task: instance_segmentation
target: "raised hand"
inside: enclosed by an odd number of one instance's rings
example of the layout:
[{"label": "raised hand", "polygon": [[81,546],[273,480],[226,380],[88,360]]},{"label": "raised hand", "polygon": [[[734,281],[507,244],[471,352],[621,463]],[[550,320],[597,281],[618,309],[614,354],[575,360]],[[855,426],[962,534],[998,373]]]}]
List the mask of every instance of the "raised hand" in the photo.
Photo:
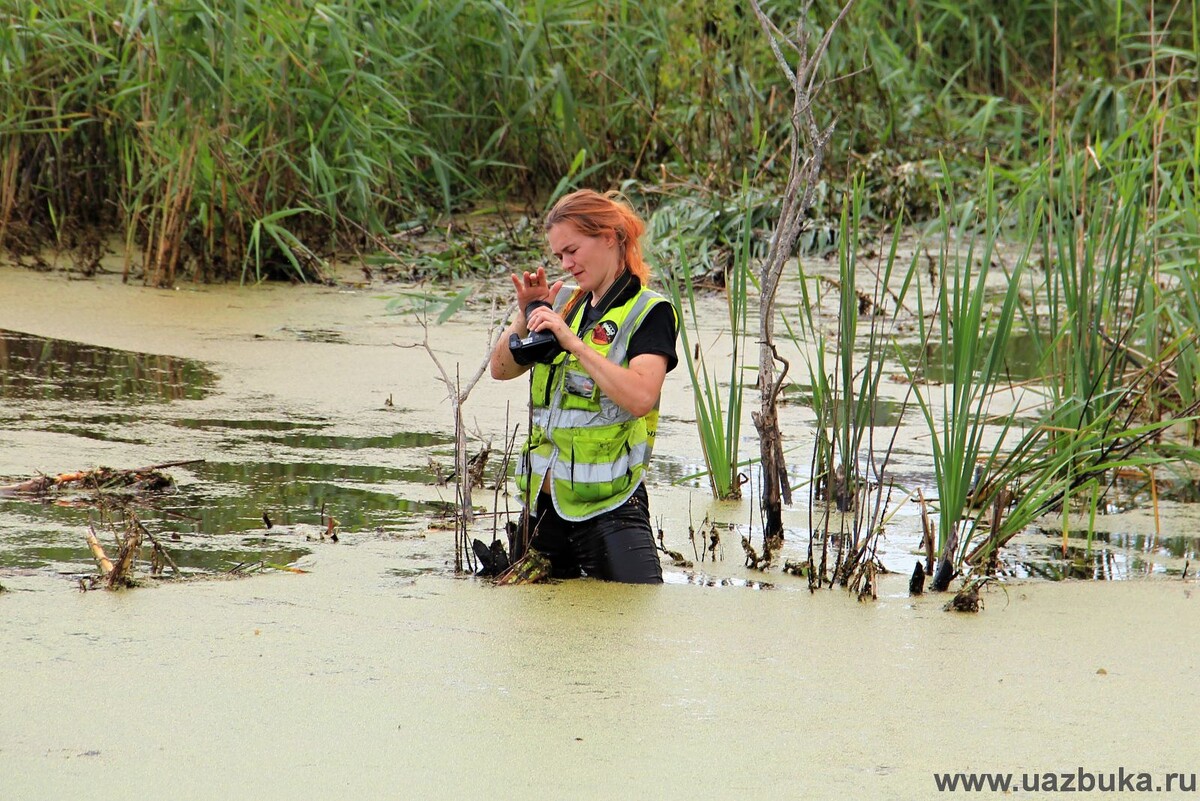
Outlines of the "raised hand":
[{"label": "raised hand", "polygon": [[516,291],[518,306],[522,314],[529,303],[540,300],[551,304],[564,283],[561,279],[550,286],[543,267],[538,267],[535,273],[525,272],[521,275],[514,274],[510,276]]}]

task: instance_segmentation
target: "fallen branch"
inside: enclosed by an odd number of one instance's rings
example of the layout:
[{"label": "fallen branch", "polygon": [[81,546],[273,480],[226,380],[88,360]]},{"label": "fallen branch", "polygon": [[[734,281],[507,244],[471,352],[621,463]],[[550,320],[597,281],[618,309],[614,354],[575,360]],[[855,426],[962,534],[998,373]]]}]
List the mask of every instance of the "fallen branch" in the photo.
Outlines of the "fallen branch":
[{"label": "fallen branch", "polygon": [[503,586],[546,582],[551,578],[552,566],[548,557],[533,548],[529,548],[522,557],[515,562],[506,570],[494,579],[494,584]]},{"label": "fallen branch", "polygon": [[174,485],[173,478],[158,471],[166,468],[201,463],[204,459],[191,459],[131,469],[117,470],[102,466],[95,469],[63,473],[51,476],[43,474],[21,482],[0,486],[0,496],[43,495],[51,490],[77,485],[91,489],[131,488],[138,492],[160,491]]},{"label": "fallen branch", "polygon": [[113,571],[114,567],[113,563],[106,554],[103,547],[99,541],[93,526],[89,523],[89,529],[86,539],[90,549],[101,571],[102,577],[107,578]]}]

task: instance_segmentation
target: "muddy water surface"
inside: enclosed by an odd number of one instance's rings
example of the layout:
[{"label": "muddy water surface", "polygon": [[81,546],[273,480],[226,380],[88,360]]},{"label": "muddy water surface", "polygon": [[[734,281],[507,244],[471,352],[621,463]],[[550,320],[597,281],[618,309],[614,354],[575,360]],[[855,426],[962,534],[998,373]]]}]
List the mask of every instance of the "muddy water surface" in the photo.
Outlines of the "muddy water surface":
[{"label": "muddy water surface", "polygon": [[[0,475],[8,480],[102,465],[132,467],[190,459],[204,461],[170,470],[178,490],[138,510],[155,530],[173,535],[171,549],[186,572],[209,572],[260,559],[309,571],[173,584],[116,594],[76,592],[73,578],[92,569],[81,535],[89,519],[104,523],[93,499],[69,494],[43,502],[0,498],[0,688],[0,798],[144,797],[166,788],[181,798],[607,797],[936,798],[934,771],[1095,771],[1200,772],[1192,738],[1200,662],[1200,585],[1178,577],[1195,551],[1196,516],[1188,505],[1162,509],[1169,526],[1157,526],[1132,487],[1126,512],[1104,518],[1091,545],[1072,533],[1063,559],[1061,523],[1032,531],[1013,549],[1012,574],[1136,579],[1117,583],[1014,580],[987,593],[981,616],[942,613],[943,597],[908,598],[902,577],[885,577],[879,602],[861,605],[837,593],[808,594],[801,580],[742,569],[736,532],[750,527],[750,504],[712,502],[695,472],[702,461],[691,425],[691,391],[680,372],[669,378],[651,495],[670,547],[687,553],[688,520],[732,523],[723,559],[689,570],[667,567],[668,585],[647,590],[586,581],[505,590],[451,575],[452,537],[436,520],[452,492],[436,482],[437,465],[448,465],[450,423],[443,386],[419,343],[425,332],[411,316],[386,312],[387,287],[186,287],[170,292],[0,268]],[[474,309],[429,333],[440,359],[470,377],[486,349],[487,288]],[[471,427],[496,438],[524,415],[523,382],[498,384],[485,377],[468,405]],[[885,543],[884,564],[910,570],[916,519],[901,512]],[[914,434],[899,472],[927,481],[928,459]],[[806,545],[807,509],[789,510],[789,550]],[[338,543],[322,538],[322,507],[340,521]],[[801,452],[805,406],[788,406]]]}]

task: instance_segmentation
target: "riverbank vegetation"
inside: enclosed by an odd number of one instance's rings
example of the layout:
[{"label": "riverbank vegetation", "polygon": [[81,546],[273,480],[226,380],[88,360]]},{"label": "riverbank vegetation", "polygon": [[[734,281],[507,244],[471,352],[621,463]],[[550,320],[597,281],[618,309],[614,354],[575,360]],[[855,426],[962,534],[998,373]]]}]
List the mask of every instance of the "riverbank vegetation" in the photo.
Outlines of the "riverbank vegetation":
[{"label": "riverbank vegetation", "polygon": [[[380,3],[373,0],[201,3],[94,0],[8,3],[0,9],[0,245],[19,252],[46,244],[88,250],[98,232],[119,232],[150,283],[167,284],[185,275],[203,278],[316,277],[324,256],[342,248],[374,250],[390,236],[453,212],[488,206],[542,208],[548,199],[574,185],[624,185],[655,208],[677,204],[712,239],[741,219],[724,213],[746,175],[768,221],[787,171],[788,90],[753,14],[742,0],[629,3],[623,0],[498,3],[489,1]],[[852,174],[864,172],[873,216],[935,217],[941,181],[972,186],[987,156],[1016,183],[1048,159],[1055,170],[1070,159],[1101,157],[1123,143],[1151,162],[1151,208],[1175,207],[1195,193],[1197,12],[1191,4],[1069,0],[1010,5],[984,1],[911,5],[861,0],[843,23],[826,54],[820,115],[838,121],[815,214],[837,218],[836,196]],[[839,6],[820,0],[810,23],[818,30],[831,21]],[[771,9],[780,20],[797,11],[786,4]]]}]

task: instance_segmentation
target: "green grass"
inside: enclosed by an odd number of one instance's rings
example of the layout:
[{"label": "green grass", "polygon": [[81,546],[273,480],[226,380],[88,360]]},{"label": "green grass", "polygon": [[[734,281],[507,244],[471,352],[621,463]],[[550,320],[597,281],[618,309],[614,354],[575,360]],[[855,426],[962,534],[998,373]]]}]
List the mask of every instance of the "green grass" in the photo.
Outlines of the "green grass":
[{"label": "green grass", "polygon": [[697,292],[687,245],[681,242],[678,246],[678,270],[668,273],[667,280],[675,306],[681,311],[680,339],[692,387],[697,428],[706,464],[706,470],[713,496],[718,499],[740,498],[743,480],[740,474],[739,451],[741,435],[743,386],[742,372],[745,366],[747,311],[750,301],[747,289],[752,270],[753,217],[751,208],[747,208],[742,217],[742,225],[736,239],[725,242],[733,255],[733,261],[723,275],[728,312],[728,336],[733,348],[728,364],[728,376],[723,388],[709,367],[709,358],[702,341],[704,334],[696,303]]},{"label": "green grass", "polygon": [[[626,0],[544,0],[514,5],[475,0],[386,4],[363,0],[324,3],[188,0],[49,0],[39,4],[7,1],[0,9],[0,243],[20,251],[40,243],[75,248],[96,231],[118,232],[145,255],[147,280],[167,284],[179,274],[207,278],[320,277],[323,258],[337,249],[374,250],[407,221],[487,203],[517,201],[539,208],[554,194],[585,183],[701,198],[712,209],[739,195],[747,169],[764,218],[773,214],[772,190],[787,169],[780,156],[789,135],[784,85],[753,15],[733,0],[630,3]],[[1098,151],[1152,115],[1154,209],[1168,225],[1186,225],[1195,214],[1198,16],[1194,7],[1157,10],[1113,0],[1050,0],[1014,7],[989,0],[905,4],[860,0],[831,44],[819,108],[842,119],[829,159],[833,187],[865,168],[872,204],[863,214],[876,220],[937,215],[936,190],[946,179],[963,188],[978,182],[984,150],[998,167],[1017,172],[1052,153],[1060,138],[1077,151],[1090,144]],[[821,0],[810,22],[817,31],[837,12],[834,0]],[[835,218],[841,200],[830,195],[820,208]]]}]

